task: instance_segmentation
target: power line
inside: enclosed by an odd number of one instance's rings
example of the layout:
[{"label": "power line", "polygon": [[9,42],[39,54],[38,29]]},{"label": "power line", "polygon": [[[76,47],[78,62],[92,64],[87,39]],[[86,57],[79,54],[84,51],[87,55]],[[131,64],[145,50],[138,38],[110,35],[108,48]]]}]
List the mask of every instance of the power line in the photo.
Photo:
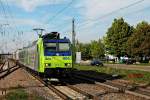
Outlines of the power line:
[{"label": "power line", "polygon": [[[111,15],[111,14],[116,13],[116,12],[130,7],[140,3],[143,2],[144,0],[141,0],[134,3],[133,3],[126,6],[118,9],[110,13],[108,13],[108,14],[104,15],[97,19],[94,19],[92,20],[90,19],[90,21],[93,21],[93,24],[98,23],[99,24],[98,22],[100,21],[101,19],[105,18]],[[79,27],[79,26],[81,26],[81,24],[78,26],[79,28],[78,29],[78,31],[82,29],[86,29],[91,26],[87,26],[85,28]],[[145,9],[145,8],[144,9],[141,9],[135,12],[134,13],[140,12]],[[87,22],[84,22],[82,24],[86,24],[89,25],[89,24],[87,24]],[[65,32],[69,31],[70,29],[67,29]],[[127,15],[131,15],[131,14],[127,14]],[[149,8],[149,7],[148,7]],[[133,14],[133,13],[132,14]]]},{"label": "power line", "polygon": [[3,12],[3,14],[7,22],[8,25],[8,17],[6,13],[6,10],[2,1],[0,0],[0,4],[2,8]]},{"label": "power line", "polygon": [[57,27],[56,27],[58,31],[62,31],[67,25],[71,24],[70,20],[69,22],[66,22],[62,24]]},{"label": "power line", "polygon": [[62,27],[66,27],[64,26],[66,25],[70,22],[69,21],[65,21],[65,22],[51,28],[56,29],[60,30],[59,29],[61,30]]},{"label": "power line", "polygon": [[[109,16],[113,14],[118,12],[119,11],[123,10],[136,5],[146,0],[140,0],[138,1],[137,1],[128,5],[124,7],[122,7],[118,9],[106,14],[95,19],[89,19],[83,22],[79,25],[76,27],[80,27],[78,29],[80,28],[81,29],[83,25],[84,27],[84,24],[90,25],[86,23],[89,23],[86,21],[90,21],[94,23],[96,22],[97,23],[96,21],[100,20]],[[65,32],[69,31],[71,29],[67,29]],[[85,27],[84,29],[86,29]]]},{"label": "power line", "polygon": [[[13,15],[12,10],[11,10],[7,0],[5,0],[8,13],[10,16],[10,20],[11,18],[12,22],[14,25],[16,33],[20,32],[19,31],[15,23],[15,20]],[[12,24],[12,26],[13,26],[13,25]]]},{"label": "power line", "polygon": [[[3,12],[5,16],[6,22],[7,20],[7,24],[8,22],[10,26],[11,25],[11,26],[9,29],[9,31],[13,32],[13,29],[16,33],[20,33],[19,32],[15,23],[14,17],[11,10],[7,0],[1,1],[3,0],[0,0],[0,2]],[[15,35],[13,38],[17,38]],[[11,24],[10,23],[10,22],[11,20]],[[7,49],[6,46],[5,48]],[[15,42],[14,40],[13,42]],[[8,32],[8,34],[9,34],[9,33]],[[10,40],[10,39],[9,38],[9,40]],[[6,41],[7,43],[7,40]]]},{"label": "power line", "polygon": [[[138,13],[146,9],[149,9],[150,7],[150,6],[148,7],[146,7],[142,9],[138,10],[137,11],[125,14],[124,16],[129,16],[133,14]],[[80,28],[78,31],[82,29],[89,29],[87,28],[91,26],[87,26],[84,28]],[[97,22],[95,23],[93,24],[101,24]],[[97,25],[94,26],[97,27]],[[92,27],[94,27],[93,25]]]},{"label": "power line", "polygon": [[65,6],[65,7],[60,10],[53,16],[48,20],[46,24],[50,24],[48,23],[53,20],[64,11],[71,6],[74,0],[72,0],[72,1]]},{"label": "power line", "polygon": [[[86,21],[96,21],[100,19],[105,18],[115,13],[117,13],[117,12],[125,9],[136,5],[146,0],[139,0],[139,1],[132,3],[124,7],[122,7],[118,9],[106,14],[95,19],[89,19]],[[78,27],[88,23],[89,22],[84,22],[82,23],[78,26]]]},{"label": "power line", "polygon": [[[1,5],[4,18],[6,21],[7,22],[3,25],[7,24],[5,25],[9,25],[8,17],[6,11],[6,10],[2,1],[0,0],[0,5]],[[7,39],[8,38],[4,39],[5,38],[5,34],[6,30],[7,29],[3,28],[4,30],[2,34],[4,36],[2,40],[3,41],[2,46],[4,48],[1,48],[2,52],[4,49],[7,49]]]},{"label": "power line", "polygon": [[[20,40],[21,43],[23,41],[21,36],[23,35],[23,31],[19,30],[16,24],[14,16],[12,11],[7,0],[5,0],[7,10],[9,15],[12,22],[12,29],[17,33],[19,34],[15,35],[13,36],[15,37],[13,37],[15,41],[12,41],[15,43],[16,42],[17,44],[17,40]],[[14,28],[13,29],[13,27],[14,27]],[[18,35],[18,36],[17,37],[17,35]]]}]

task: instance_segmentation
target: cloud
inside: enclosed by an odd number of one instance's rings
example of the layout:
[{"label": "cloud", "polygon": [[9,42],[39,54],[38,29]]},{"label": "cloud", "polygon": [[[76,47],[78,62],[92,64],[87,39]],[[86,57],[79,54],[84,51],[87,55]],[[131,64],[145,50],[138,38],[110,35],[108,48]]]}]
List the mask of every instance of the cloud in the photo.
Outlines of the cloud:
[{"label": "cloud", "polygon": [[16,19],[14,20],[17,25],[22,25],[20,26],[26,25],[31,26],[38,25],[42,24],[32,19]]},{"label": "cloud", "polygon": [[5,24],[9,23],[8,27],[12,27],[11,28],[15,29],[15,27],[18,27],[18,31],[22,31],[22,29],[32,30],[34,28],[38,28],[36,27],[40,28],[47,27],[45,28],[49,27],[49,26],[42,23],[36,20],[27,18],[21,18],[23,19],[19,18],[21,19],[17,18],[12,19],[14,20],[10,19],[7,19],[0,17],[0,22],[1,20],[0,24]]},{"label": "cloud", "polygon": [[[139,0],[91,0],[93,1],[89,0],[83,0],[82,3],[82,4],[84,7],[84,12],[81,13],[85,13],[83,15],[88,19],[94,19],[98,17],[109,13],[118,9],[129,5],[138,1],[141,1]],[[80,6],[78,5],[77,4],[77,8],[78,6],[81,7],[81,4]]]},{"label": "cloud", "polygon": [[[22,9],[23,9],[27,12],[21,12],[22,10],[11,9],[15,11],[16,17],[14,24],[15,23],[21,29],[23,28],[22,27],[26,29],[31,29],[36,27],[43,28],[50,31],[56,30],[61,32],[61,33],[65,35],[69,33],[70,33],[72,16],[74,16],[76,20],[76,29],[79,39],[85,41],[91,41],[89,40],[100,38],[98,37],[103,36],[107,29],[111,24],[114,18],[123,17],[129,22],[129,23],[134,24],[141,20],[150,20],[148,10],[147,12],[139,13],[139,14],[134,12],[149,6],[150,2],[150,0],[144,0],[144,2],[138,4],[123,10],[117,11],[117,13],[114,13],[110,16],[105,17],[101,18],[100,17],[121,8],[125,7],[138,1],[143,1],[141,0],[72,0],[74,1],[71,7],[67,8],[67,11],[62,13],[52,21],[50,21],[48,25],[47,25],[43,23],[47,21],[48,18],[50,18],[57,13],[56,12],[63,8],[64,6],[68,4],[71,0],[7,0],[9,4],[12,7],[10,8],[15,7]],[[86,21],[89,19],[94,19],[97,21]],[[48,8],[49,12],[48,14],[47,11],[44,10]],[[82,26],[82,22],[88,22],[83,25]],[[52,5],[56,5],[54,8],[50,6]],[[5,24],[5,20],[2,22],[3,20],[0,22]],[[84,39],[86,34],[86,36],[88,36],[86,40]],[[19,14],[24,17],[22,17],[18,16],[17,14]],[[30,12],[32,12],[33,16],[32,16]],[[46,13],[45,15],[43,14]]]},{"label": "cloud", "polygon": [[[149,12],[147,11],[148,12],[141,11],[144,13],[141,13],[137,14],[137,13],[140,9],[144,9],[145,7],[149,7],[150,1],[150,0],[91,0],[82,0],[75,5],[73,6],[77,9],[80,9],[80,15],[82,15],[82,19],[81,20],[80,25],[78,25],[77,30],[76,29],[78,35],[76,36],[78,37],[80,41],[85,42],[99,38],[103,36],[106,32],[108,28],[109,27],[110,27],[112,22],[114,18],[123,17],[126,19],[129,24],[133,25],[142,20],[149,20],[149,16],[145,14]],[[102,16],[109,14],[109,13],[113,12],[115,12],[110,15],[112,16],[106,16],[102,18]],[[88,36],[86,40],[84,39],[86,34],[86,36]],[[88,19],[93,19],[93,21],[92,21]],[[122,8],[126,7],[125,8],[125,9]],[[145,9],[148,10],[148,8]],[[82,23],[83,21],[83,25]],[[121,10],[118,10],[119,9]],[[83,34],[80,34],[81,33]]]},{"label": "cloud", "polygon": [[67,0],[9,0],[8,2],[13,5],[15,5],[19,7],[24,9],[25,11],[30,12],[34,11],[37,7],[39,7],[49,5],[53,5],[62,3],[66,1]]}]

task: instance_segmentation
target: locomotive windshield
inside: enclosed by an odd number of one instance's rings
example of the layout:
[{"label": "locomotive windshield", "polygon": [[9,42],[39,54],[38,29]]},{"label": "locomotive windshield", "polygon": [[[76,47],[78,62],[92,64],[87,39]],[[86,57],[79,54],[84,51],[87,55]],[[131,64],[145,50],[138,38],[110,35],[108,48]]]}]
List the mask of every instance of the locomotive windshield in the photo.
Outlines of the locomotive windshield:
[{"label": "locomotive windshield", "polygon": [[59,51],[69,51],[70,47],[70,44],[68,43],[59,43]]},{"label": "locomotive windshield", "polygon": [[68,43],[57,43],[59,44],[55,43],[45,43],[45,50],[48,51],[52,52],[55,51],[61,51],[59,52],[64,51],[69,51],[70,49],[70,44]]},{"label": "locomotive windshield", "polygon": [[45,49],[48,51],[52,51],[50,52],[55,51],[57,50],[57,46],[56,43],[45,43]]}]

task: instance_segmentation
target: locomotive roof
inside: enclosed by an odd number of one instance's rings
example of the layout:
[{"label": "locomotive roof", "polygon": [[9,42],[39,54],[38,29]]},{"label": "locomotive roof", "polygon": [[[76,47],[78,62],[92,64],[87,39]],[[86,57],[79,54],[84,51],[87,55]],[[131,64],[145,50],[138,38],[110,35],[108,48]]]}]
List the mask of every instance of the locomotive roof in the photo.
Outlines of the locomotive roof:
[{"label": "locomotive roof", "polygon": [[[50,32],[52,33],[48,33],[42,36],[41,38],[43,38],[43,41],[46,42],[50,42],[54,43],[58,42],[63,43],[69,43],[70,41],[68,38],[64,37],[65,38],[60,38],[60,33],[56,32]],[[34,44],[35,46],[38,40],[37,40],[35,41],[34,41],[26,47],[24,47],[21,49],[18,50],[22,50],[33,46]]]},{"label": "locomotive roof", "polygon": [[54,43],[58,42],[56,43],[69,43],[71,41],[69,39],[65,38],[63,39],[53,39],[47,40],[49,39],[45,40],[43,41],[45,42],[49,42]]},{"label": "locomotive roof", "polygon": [[63,43],[70,42],[70,40],[65,37],[64,38],[60,38],[60,33],[56,32],[50,32],[52,33],[48,33],[42,36],[44,42],[55,42],[53,43],[58,42],[62,42]]},{"label": "locomotive roof", "polygon": [[48,33],[42,36],[43,39],[60,39],[60,33],[56,32],[50,32],[52,33]]}]

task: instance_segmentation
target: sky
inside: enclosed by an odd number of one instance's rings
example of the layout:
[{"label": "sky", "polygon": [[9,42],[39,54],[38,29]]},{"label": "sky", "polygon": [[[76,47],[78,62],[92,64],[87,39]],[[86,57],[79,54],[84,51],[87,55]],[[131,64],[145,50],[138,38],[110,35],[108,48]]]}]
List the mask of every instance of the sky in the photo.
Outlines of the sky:
[{"label": "sky", "polygon": [[127,23],[128,22],[131,25],[136,26],[136,24],[144,20],[145,21],[150,22],[150,15],[149,11],[150,7],[150,0],[0,0],[0,37],[1,35],[0,42],[0,48],[6,49],[5,50],[5,52],[14,51],[19,48],[26,46],[31,43],[38,38],[38,34],[31,29],[36,28],[41,28],[46,29],[44,33],[49,32],[56,31],[60,33],[63,38],[65,36],[71,39],[71,33],[72,21],[73,17],[75,19],[75,23],[76,39],[77,39],[81,42],[86,43],[91,41],[92,40],[98,40],[98,39],[103,37],[107,31],[107,30],[111,25],[114,19],[114,18],[118,18],[123,17]]}]

